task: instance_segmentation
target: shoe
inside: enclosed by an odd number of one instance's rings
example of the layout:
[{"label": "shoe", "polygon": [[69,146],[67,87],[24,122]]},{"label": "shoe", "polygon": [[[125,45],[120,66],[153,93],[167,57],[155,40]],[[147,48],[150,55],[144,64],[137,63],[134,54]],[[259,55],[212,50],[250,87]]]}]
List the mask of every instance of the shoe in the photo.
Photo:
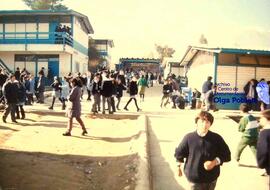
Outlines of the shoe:
[{"label": "shoe", "polygon": [[12,120],[13,123],[19,123],[15,120]]},{"label": "shoe", "polygon": [[65,136],[71,136],[71,133],[70,132],[66,132],[61,135]]},{"label": "shoe", "polygon": [[102,114],[105,114],[105,111],[102,111]]},{"label": "shoe", "polygon": [[109,114],[113,114],[115,112],[111,111],[110,110]]},{"label": "shoe", "polygon": [[267,172],[264,172],[260,175],[263,176],[268,176]]},{"label": "shoe", "polygon": [[125,106],[124,110],[129,111]]},{"label": "shoe", "polygon": [[89,133],[85,130],[85,131],[82,132],[82,135],[84,136]]},{"label": "shoe", "polygon": [[22,116],[21,119],[25,119],[25,116]]},{"label": "shoe", "polygon": [[48,109],[53,110],[53,107],[49,107]]},{"label": "shoe", "polygon": [[118,111],[122,110],[118,108],[117,108]]},{"label": "shoe", "polygon": [[2,121],[5,123],[7,123],[5,118],[3,117],[2,116]]},{"label": "shoe", "polygon": [[137,109],[137,112],[143,111],[141,109]]},{"label": "shoe", "polygon": [[20,116],[16,116],[16,119],[20,119]]}]

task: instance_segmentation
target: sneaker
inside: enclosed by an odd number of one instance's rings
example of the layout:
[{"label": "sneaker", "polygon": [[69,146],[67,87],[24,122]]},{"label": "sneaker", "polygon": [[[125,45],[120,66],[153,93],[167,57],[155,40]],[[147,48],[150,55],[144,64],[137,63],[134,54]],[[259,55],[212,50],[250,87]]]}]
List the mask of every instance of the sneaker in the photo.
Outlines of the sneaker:
[{"label": "sneaker", "polygon": [[82,135],[84,136],[89,133],[85,130],[85,131],[82,132]]},{"label": "sneaker", "polygon": [[61,135],[65,136],[71,136],[71,133],[70,132],[66,132]]},{"label": "sneaker", "polygon": [[49,107],[48,109],[53,110],[53,107]]},{"label": "sneaker", "polygon": [[125,106],[124,110],[129,111]]}]

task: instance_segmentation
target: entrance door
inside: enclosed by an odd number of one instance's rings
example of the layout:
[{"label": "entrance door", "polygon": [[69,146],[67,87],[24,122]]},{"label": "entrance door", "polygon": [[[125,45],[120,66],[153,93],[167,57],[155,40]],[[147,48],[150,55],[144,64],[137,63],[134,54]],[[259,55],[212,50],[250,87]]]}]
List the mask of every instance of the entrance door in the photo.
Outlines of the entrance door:
[{"label": "entrance door", "polygon": [[48,64],[48,79],[49,83],[52,83],[53,81],[54,76],[60,77],[59,76],[59,61],[49,61]]}]

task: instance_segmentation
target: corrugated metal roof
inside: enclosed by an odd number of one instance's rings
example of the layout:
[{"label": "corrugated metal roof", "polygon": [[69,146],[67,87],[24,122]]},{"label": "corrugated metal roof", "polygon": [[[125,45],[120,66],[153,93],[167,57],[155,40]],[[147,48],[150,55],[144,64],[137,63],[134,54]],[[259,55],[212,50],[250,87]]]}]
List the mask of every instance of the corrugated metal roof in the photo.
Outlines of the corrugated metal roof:
[{"label": "corrugated metal roof", "polygon": [[3,16],[25,16],[34,15],[32,16],[45,15],[72,15],[77,17],[81,19],[84,23],[89,34],[93,34],[94,32],[93,28],[87,16],[73,10],[0,10],[0,17]]},{"label": "corrugated metal roof", "polygon": [[270,49],[257,49],[243,48],[235,47],[231,48],[227,47],[214,47],[200,46],[202,47],[194,46],[188,46],[187,50],[180,62],[180,65],[184,65],[188,64],[191,60],[199,51],[203,51],[217,53],[226,53],[241,54],[266,55],[270,55]]}]

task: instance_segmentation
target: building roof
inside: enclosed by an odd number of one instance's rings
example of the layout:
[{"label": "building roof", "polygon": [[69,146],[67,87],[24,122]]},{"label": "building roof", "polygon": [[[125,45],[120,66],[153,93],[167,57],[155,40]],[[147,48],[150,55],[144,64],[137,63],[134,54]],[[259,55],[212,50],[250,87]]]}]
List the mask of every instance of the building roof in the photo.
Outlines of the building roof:
[{"label": "building roof", "polygon": [[160,63],[160,59],[156,59],[144,58],[120,58],[119,61],[122,62],[138,63],[158,63],[158,64]]},{"label": "building roof", "polygon": [[113,40],[105,39],[94,39],[96,45],[97,44],[102,44],[109,45],[111,48],[114,47],[114,43]]},{"label": "building roof", "polygon": [[63,16],[65,15],[70,16],[72,15],[80,19],[85,26],[89,34],[93,34],[94,32],[94,31],[87,16],[73,10],[0,10],[0,17],[3,16],[27,16],[31,15],[35,16],[44,15],[44,16],[48,15]]},{"label": "building roof", "polygon": [[192,59],[199,51],[203,51],[215,53],[225,53],[237,54],[241,54],[260,55],[270,55],[270,49],[255,49],[241,48],[237,48],[219,47],[204,47],[192,46],[188,46],[187,50],[184,55],[180,62],[180,65],[185,65],[189,63]]}]

